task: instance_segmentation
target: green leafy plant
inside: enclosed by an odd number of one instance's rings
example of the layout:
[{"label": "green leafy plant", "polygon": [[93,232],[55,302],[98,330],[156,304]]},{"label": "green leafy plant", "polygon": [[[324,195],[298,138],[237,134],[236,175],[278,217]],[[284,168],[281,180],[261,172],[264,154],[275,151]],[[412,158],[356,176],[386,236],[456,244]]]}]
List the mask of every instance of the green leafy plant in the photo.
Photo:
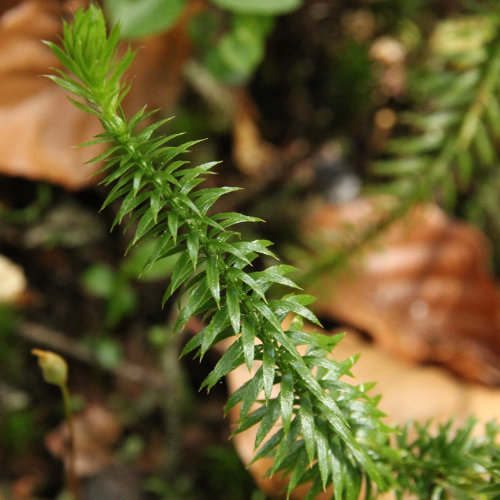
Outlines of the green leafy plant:
[{"label": "green leafy plant", "polygon": [[[477,498],[481,488],[483,498],[496,498],[500,476],[498,465],[497,429],[493,424],[482,438],[471,438],[471,424],[455,432],[444,426],[433,438],[426,427],[419,428],[417,438],[412,439],[407,432],[387,427],[377,406],[379,398],[368,395],[373,384],[353,385],[345,381],[358,357],[339,361],[329,356],[342,337],[304,332],[301,319],[319,324],[307,306],[314,298],[298,293],[290,293],[279,299],[270,299],[269,290],[274,284],[298,289],[286,275],[294,268],[278,264],[259,271],[259,257],[275,258],[266,240],[244,241],[235,229],[236,224],[258,222],[256,218],[236,213],[208,212],[220,197],[236,189],[232,187],[202,188],[203,177],[213,173],[216,161],[193,167],[180,158],[195,142],[174,145],[175,136],[162,136],[158,132],[167,119],[146,126],[142,123],[153,114],[144,108],[127,121],[119,105],[128,89],[121,77],[135,56],[129,51],[118,59],[119,28],[114,27],[108,35],[103,13],[92,5],[87,11],[79,11],[71,25],[65,24],[62,45],[48,44],[72,76],[62,71],[49,77],[79,99],[71,99],[77,107],[98,117],[105,130],[90,143],[107,143],[110,147],[93,161],[105,161],[103,183],[112,187],[103,206],[121,200],[113,226],[127,221],[125,226],[135,230],[128,249],[140,242],[152,240],[155,244],[144,269],[172,255],[178,256],[163,303],[175,296],[180,309],[173,329],[180,330],[193,315],[201,315],[207,326],[186,344],[182,354],[194,353],[201,359],[212,346],[226,338],[233,342],[201,385],[208,390],[233,369],[245,363],[250,370],[259,361],[253,377],[228,398],[226,410],[240,404],[239,433],[257,424],[256,457],[273,456],[273,464],[269,473],[289,473],[288,494],[300,483],[310,483],[309,500],[330,485],[335,498],[357,499],[363,489],[366,498],[374,498],[377,492],[392,489],[401,494],[407,490],[423,498],[447,498],[458,491],[461,498]],[[289,328],[283,329],[282,322],[289,314],[295,317]],[[455,452],[464,459],[449,462]],[[396,446],[389,441],[394,435],[400,436]]]}]

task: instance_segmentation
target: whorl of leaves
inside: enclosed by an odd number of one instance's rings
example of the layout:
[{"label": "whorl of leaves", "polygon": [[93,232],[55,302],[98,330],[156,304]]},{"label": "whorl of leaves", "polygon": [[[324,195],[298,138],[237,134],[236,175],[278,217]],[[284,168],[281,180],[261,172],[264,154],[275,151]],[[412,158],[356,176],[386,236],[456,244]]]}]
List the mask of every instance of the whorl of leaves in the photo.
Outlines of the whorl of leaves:
[{"label": "whorl of leaves", "polygon": [[[173,254],[179,256],[163,301],[177,293],[182,298],[176,328],[181,328],[193,315],[202,315],[207,326],[187,343],[182,354],[193,352],[201,358],[212,345],[232,337],[233,342],[201,385],[209,389],[228,373],[243,364],[253,368],[255,360],[260,362],[253,377],[228,399],[227,411],[240,403],[239,433],[257,424],[256,457],[273,456],[272,473],[290,474],[288,494],[299,484],[309,482],[311,486],[307,498],[312,499],[328,486],[333,485],[334,498],[356,500],[364,488],[365,498],[374,498],[377,489],[415,492],[428,499],[427,492],[432,490],[435,499],[459,490],[467,499],[470,484],[458,475],[459,467],[470,465],[475,475],[474,488],[479,484],[488,498],[498,498],[498,489],[492,482],[498,469],[498,448],[494,444],[496,429],[491,430],[480,447],[470,436],[469,426],[452,437],[445,432],[432,439],[423,427],[416,442],[410,442],[403,431],[399,441],[400,447],[391,447],[388,441],[394,431],[381,422],[382,413],[377,408],[378,399],[367,394],[372,385],[351,385],[340,378],[349,375],[357,357],[337,362],[329,354],[342,337],[303,332],[301,318],[319,324],[307,305],[313,300],[310,296],[292,293],[277,300],[267,299],[268,289],[275,284],[298,288],[286,275],[294,268],[284,265],[275,265],[262,271],[252,270],[252,263],[261,255],[274,257],[266,240],[243,241],[233,226],[258,219],[235,213],[207,213],[218,199],[235,188],[202,188],[203,176],[211,174],[216,162],[193,167],[178,157],[192,146],[192,142],[172,146],[173,136],[162,136],[157,133],[165,120],[141,129],[140,125],[150,114],[144,108],[127,122],[119,104],[128,90],[121,80],[134,55],[128,50],[121,59],[117,57],[118,27],[107,35],[105,21],[100,8],[92,6],[86,11],[80,10],[71,25],[65,24],[61,48],[51,43],[47,44],[73,76],[61,71],[49,77],[77,97],[76,106],[99,117],[105,131],[90,143],[110,143],[107,151],[92,161],[105,161],[103,183],[112,187],[103,206],[121,200],[113,226],[127,219],[127,226],[136,230],[129,246],[153,238],[157,244],[146,266]],[[448,471],[446,461],[455,452],[469,453],[464,460]],[[282,322],[289,313],[296,318],[285,332]],[[298,346],[305,346],[305,355],[299,355]]]}]

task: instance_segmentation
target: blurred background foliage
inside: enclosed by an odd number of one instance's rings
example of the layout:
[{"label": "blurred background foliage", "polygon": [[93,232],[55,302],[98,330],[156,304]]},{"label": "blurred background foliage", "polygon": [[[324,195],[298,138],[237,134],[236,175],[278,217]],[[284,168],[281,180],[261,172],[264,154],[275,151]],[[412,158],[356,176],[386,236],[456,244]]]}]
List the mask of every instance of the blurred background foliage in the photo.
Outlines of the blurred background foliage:
[{"label": "blurred background foliage", "polygon": [[[125,41],[131,41],[155,72],[143,80],[139,68],[132,78],[152,107],[163,107],[177,118],[167,125],[170,132],[186,132],[187,138],[209,137],[192,151],[193,162],[217,158],[225,161],[212,185],[239,185],[245,189],[228,197],[225,208],[263,217],[269,224],[250,228],[277,242],[278,252],[301,262],[304,279],[319,262],[322,272],[338,261],[343,266],[384,224],[354,229],[360,236],[336,248],[310,250],[310,240],[297,228],[310,204],[348,202],[365,193],[390,193],[396,200],[385,215],[388,224],[403,216],[417,202],[432,201],[484,231],[492,249],[494,270],[500,270],[498,143],[500,138],[500,10],[496,1],[370,0],[102,0],[110,22],[121,22]],[[209,397],[194,390],[217,360],[216,353],[203,364],[176,359],[180,344],[200,325],[190,323],[188,331],[172,339],[170,329],[176,311],[160,309],[161,294],[174,262],[169,260],[136,279],[150,249],[142,247],[123,258],[129,236],[118,231],[108,234],[114,208],[95,215],[105,196],[103,187],[83,183],[75,190],[73,175],[80,163],[74,157],[59,181],[53,182],[49,169],[58,167],[55,160],[41,170],[43,141],[57,141],[63,129],[47,131],[30,102],[13,91],[12,74],[0,69],[0,88],[5,89],[0,102],[0,137],[12,122],[9,112],[26,102],[25,120],[33,124],[32,168],[15,172],[16,142],[0,140],[0,170],[0,253],[21,267],[26,282],[12,298],[4,299],[0,315],[0,456],[5,465],[0,476],[0,498],[65,498],[60,460],[56,459],[61,411],[56,391],[44,386],[29,354],[31,346],[41,344],[65,354],[70,364],[75,408],[82,410],[96,404],[111,409],[120,432],[107,449],[97,447],[97,468],[83,473],[89,498],[102,498],[126,471],[129,498],[264,499],[227,441],[230,430],[222,415],[226,388],[216,386]],[[0,7],[0,44],[14,43],[15,19],[31,9],[50,15],[51,23],[69,15],[76,2],[11,0]],[[0,52],[13,73],[19,70],[6,57],[23,59],[23,72],[37,78],[49,68],[31,68],[23,46],[16,53]],[[35,20],[22,26],[37,41],[45,28]],[[26,86],[26,95],[37,95],[37,82]],[[58,109],[47,108],[53,123],[58,123]],[[72,131],[72,144],[86,139]],[[90,418],[83,412],[82,425],[92,426]],[[2,276],[20,271],[10,267]]]}]

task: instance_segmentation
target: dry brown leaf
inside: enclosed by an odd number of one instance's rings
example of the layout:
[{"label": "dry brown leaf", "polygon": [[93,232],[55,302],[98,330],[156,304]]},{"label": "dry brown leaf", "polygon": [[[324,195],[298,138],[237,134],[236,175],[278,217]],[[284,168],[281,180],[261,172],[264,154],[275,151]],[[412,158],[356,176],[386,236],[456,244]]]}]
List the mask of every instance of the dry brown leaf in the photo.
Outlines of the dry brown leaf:
[{"label": "dry brown leaf", "polygon": [[65,13],[63,2],[54,0],[25,0],[3,13],[0,19],[0,169],[3,174],[46,180],[70,188],[78,188],[89,184],[89,175],[96,167],[80,166],[100,151],[94,147],[90,151],[72,147],[87,140],[100,131],[97,118],[83,114],[68,102],[64,92],[43,76],[52,67],[57,67],[57,62],[48,48],[41,43],[41,39],[56,41],[60,32],[61,18]]},{"label": "dry brown leaf", "polygon": [[[24,0],[3,11],[0,20],[0,173],[56,183],[70,189],[78,189],[96,182],[96,178],[90,175],[98,169],[99,165],[82,165],[103,150],[99,145],[82,149],[73,146],[89,140],[102,129],[96,117],[81,112],[68,101],[64,91],[42,76],[52,67],[59,67],[59,63],[48,48],[41,43],[42,39],[56,42],[61,31],[61,20],[85,1],[33,0]],[[127,77],[134,80],[131,91],[124,103],[126,114],[131,115],[146,103],[151,107],[167,107],[176,102],[182,88],[181,69],[192,48],[186,32],[186,24],[199,7],[195,2],[192,7],[187,9],[176,27],[167,34],[151,37],[136,43],[133,47],[140,49],[140,57],[136,59]]]},{"label": "dry brown leaf", "polygon": [[[457,425],[464,423],[468,416],[475,415],[479,421],[476,432],[481,432],[481,425],[500,416],[500,390],[485,387],[481,385],[463,382],[455,378],[442,368],[426,366],[418,366],[395,358],[375,345],[363,341],[360,335],[353,331],[349,331],[345,338],[334,350],[333,357],[340,360],[361,352],[361,358],[352,370],[354,376],[353,383],[377,381],[376,393],[383,395],[379,406],[388,416],[387,423],[403,423],[409,420],[424,422],[432,418],[435,426],[453,417]],[[271,465],[271,459],[262,459],[249,466],[249,470],[260,488],[273,497],[286,498],[282,492],[288,481],[277,474],[271,478],[262,477]],[[234,444],[244,464],[248,466],[254,455],[254,443],[257,430],[257,425],[250,429],[234,436]],[[244,365],[227,375],[229,392],[232,393],[250,378],[248,370]],[[309,487],[303,486],[296,489],[290,497],[294,500],[303,499]],[[239,409],[234,408],[230,413],[229,417],[234,426],[237,422]],[[318,496],[318,500],[326,500],[331,498],[332,492],[329,490]],[[390,495],[382,495],[380,499],[395,499]]]},{"label": "dry brown leaf", "polygon": [[[122,428],[114,414],[100,405],[93,404],[88,406],[84,411],[76,416],[74,420],[75,434],[75,471],[78,476],[89,476],[97,473],[114,462],[113,449],[122,432]],[[67,440],[67,425],[63,423],[46,437],[46,446],[53,455],[63,459],[67,456],[66,450]]]},{"label": "dry brown leaf", "polygon": [[[489,252],[487,240],[478,230],[462,222],[451,220],[437,206],[425,205],[417,208],[385,230],[367,250],[353,258],[351,267],[340,276],[321,275],[308,290],[319,298],[314,307],[317,313],[334,318],[368,332],[379,345],[398,356],[414,361],[439,363],[468,379],[494,385],[500,384],[500,298],[498,287],[489,270]],[[314,237],[320,251],[333,251],[336,245],[332,242],[351,225],[351,232],[359,231],[382,217],[383,212],[373,200],[361,199],[341,206],[323,205],[307,217],[303,225],[306,236]]]}]

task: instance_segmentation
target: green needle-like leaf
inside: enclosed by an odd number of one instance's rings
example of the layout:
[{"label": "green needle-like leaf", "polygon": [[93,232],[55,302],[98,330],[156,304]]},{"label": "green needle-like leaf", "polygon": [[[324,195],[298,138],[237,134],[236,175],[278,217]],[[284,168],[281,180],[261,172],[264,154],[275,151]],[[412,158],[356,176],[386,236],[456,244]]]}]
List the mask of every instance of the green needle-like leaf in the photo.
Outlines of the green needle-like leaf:
[{"label": "green needle-like leaf", "polygon": [[207,283],[214,299],[219,306],[220,300],[220,284],[219,280],[218,257],[215,255],[210,255],[207,260],[206,270],[207,276]]},{"label": "green needle-like leaf", "polygon": [[242,323],[241,334],[243,350],[245,362],[247,366],[249,371],[250,371],[253,364],[255,348],[254,341],[256,334],[256,326],[250,317],[244,316]]},{"label": "green needle-like leaf", "polygon": [[314,460],[316,447],[315,436],[315,424],[313,411],[309,394],[306,393],[300,397],[300,403],[299,416],[301,421],[302,433],[304,437],[307,454],[310,462]]},{"label": "green needle-like leaf", "polygon": [[293,385],[293,376],[291,371],[287,371],[282,374],[280,388],[281,386],[280,395],[280,406],[282,419],[282,423],[285,435],[288,433],[290,426],[293,413],[294,394]]},{"label": "green needle-like leaf", "polygon": [[240,299],[238,289],[235,285],[231,284],[227,286],[226,295],[226,305],[231,323],[231,324],[236,335],[240,333]]}]

